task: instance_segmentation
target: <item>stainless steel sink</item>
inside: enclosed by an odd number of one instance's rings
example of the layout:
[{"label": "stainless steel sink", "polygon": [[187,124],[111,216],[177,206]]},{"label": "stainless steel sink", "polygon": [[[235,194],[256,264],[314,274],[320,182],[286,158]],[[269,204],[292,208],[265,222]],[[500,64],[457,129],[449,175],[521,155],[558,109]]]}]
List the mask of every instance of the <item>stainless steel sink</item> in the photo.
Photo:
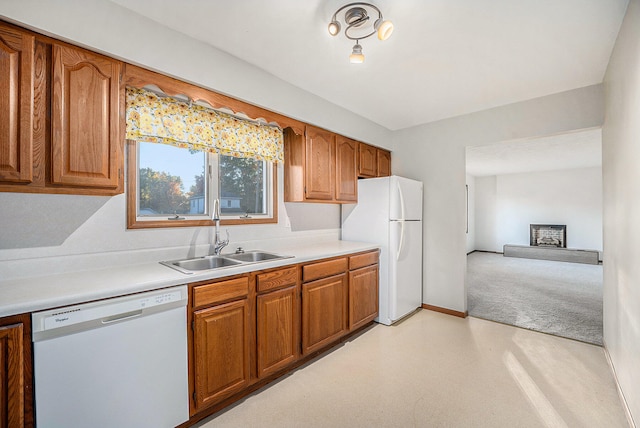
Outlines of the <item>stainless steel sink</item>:
[{"label": "stainless steel sink", "polygon": [[256,250],[252,250],[243,253],[231,254],[223,256],[209,256],[186,259],[159,262],[162,264],[186,274],[190,274],[207,270],[212,270],[237,266],[281,259],[294,257],[293,256],[283,255]]},{"label": "stainless steel sink", "polygon": [[189,274],[199,271],[215,269],[236,266],[242,264],[242,262],[219,256],[206,256],[197,258],[179,260],[160,262],[162,264],[175,269],[181,272]]},{"label": "stainless steel sink", "polygon": [[293,257],[261,251],[254,250],[252,251],[247,251],[243,253],[238,253],[225,256],[225,257],[247,263],[254,263],[259,262]]}]

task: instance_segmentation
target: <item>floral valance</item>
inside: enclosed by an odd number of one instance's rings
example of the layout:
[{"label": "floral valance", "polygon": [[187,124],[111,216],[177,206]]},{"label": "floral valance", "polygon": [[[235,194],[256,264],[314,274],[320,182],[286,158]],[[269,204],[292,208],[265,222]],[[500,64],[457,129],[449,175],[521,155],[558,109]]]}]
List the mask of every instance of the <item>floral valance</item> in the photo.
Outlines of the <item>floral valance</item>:
[{"label": "floral valance", "polygon": [[165,96],[160,96],[148,90],[126,87],[126,139],[167,144],[184,148],[218,153],[223,155],[275,162],[283,162],[283,134],[281,129],[273,126],[259,124],[208,108]]}]

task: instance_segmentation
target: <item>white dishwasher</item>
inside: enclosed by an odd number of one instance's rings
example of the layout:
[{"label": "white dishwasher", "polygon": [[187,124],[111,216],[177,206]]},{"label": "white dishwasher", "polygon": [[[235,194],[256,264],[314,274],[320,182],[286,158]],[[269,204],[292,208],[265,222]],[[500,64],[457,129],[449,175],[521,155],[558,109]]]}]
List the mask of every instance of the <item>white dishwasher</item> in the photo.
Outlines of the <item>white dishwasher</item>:
[{"label": "white dishwasher", "polygon": [[40,312],[32,314],[36,421],[38,428],[123,427],[174,427],[189,419],[186,314],[187,286],[176,287]]}]

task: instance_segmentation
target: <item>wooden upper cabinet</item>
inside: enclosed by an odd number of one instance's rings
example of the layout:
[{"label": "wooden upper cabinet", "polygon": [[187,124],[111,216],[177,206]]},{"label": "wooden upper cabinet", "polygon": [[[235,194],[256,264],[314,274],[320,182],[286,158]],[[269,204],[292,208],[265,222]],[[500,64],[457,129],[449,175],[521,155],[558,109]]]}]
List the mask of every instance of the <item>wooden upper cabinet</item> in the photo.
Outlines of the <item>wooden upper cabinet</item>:
[{"label": "wooden upper cabinet", "polygon": [[364,178],[383,177],[391,175],[391,153],[387,150],[382,149],[362,143],[358,143],[358,177]]},{"label": "wooden upper cabinet", "polygon": [[357,142],[341,136],[336,136],[336,166],[335,183],[336,187],[335,192],[335,199],[342,202],[357,202],[357,162],[358,144]]},{"label": "wooden upper cabinet", "polygon": [[386,177],[391,175],[391,154],[389,151],[381,149],[377,149],[377,177]]},{"label": "wooden upper cabinet", "polygon": [[284,176],[285,202],[316,202],[339,203],[352,203],[357,201],[357,177],[358,143],[352,140],[315,127],[307,125],[305,135],[296,134],[290,127],[284,130],[285,161],[284,166]]},{"label": "wooden upper cabinet", "polygon": [[52,48],[53,63],[52,82],[53,89],[52,106],[52,183],[57,184],[86,187],[115,188],[119,186],[119,147],[121,143],[119,110],[120,106],[120,78],[122,66],[120,62],[74,47],[54,44]]},{"label": "wooden upper cabinet", "polygon": [[358,177],[377,177],[377,150],[375,147],[362,143],[358,143]]},{"label": "wooden upper cabinet", "polygon": [[28,183],[32,181],[32,155],[33,133],[32,129],[33,113],[34,61],[34,51],[35,39],[33,35],[13,29],[0,23],[0,109],[1,113],[0,118],[0,182],[7,182]]},{"label": "wooden upper cabinet", "polygon": [[305,133],[306,141],[305,157],[306,159],[305,166],[305,196],[308,199],[325,200],[333,200],[334,196],[334,159],[335,143],[334,134],[324,130],[307,125]]}]

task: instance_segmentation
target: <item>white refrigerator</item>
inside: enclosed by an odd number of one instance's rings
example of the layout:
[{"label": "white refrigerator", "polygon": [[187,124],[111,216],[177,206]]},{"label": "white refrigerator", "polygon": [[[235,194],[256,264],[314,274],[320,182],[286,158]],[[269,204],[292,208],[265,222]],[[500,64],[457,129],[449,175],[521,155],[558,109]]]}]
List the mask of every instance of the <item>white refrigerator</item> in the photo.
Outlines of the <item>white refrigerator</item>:
[{"label": "white refrigerator", "polygon": [[358,180],[358,203],[354,205],[342,205],[342,240],[368,242],[380,245],[379,315],[376,321],[389,326],[422,306],[422,212],[423,186],[422,182],[396,176]]}]

